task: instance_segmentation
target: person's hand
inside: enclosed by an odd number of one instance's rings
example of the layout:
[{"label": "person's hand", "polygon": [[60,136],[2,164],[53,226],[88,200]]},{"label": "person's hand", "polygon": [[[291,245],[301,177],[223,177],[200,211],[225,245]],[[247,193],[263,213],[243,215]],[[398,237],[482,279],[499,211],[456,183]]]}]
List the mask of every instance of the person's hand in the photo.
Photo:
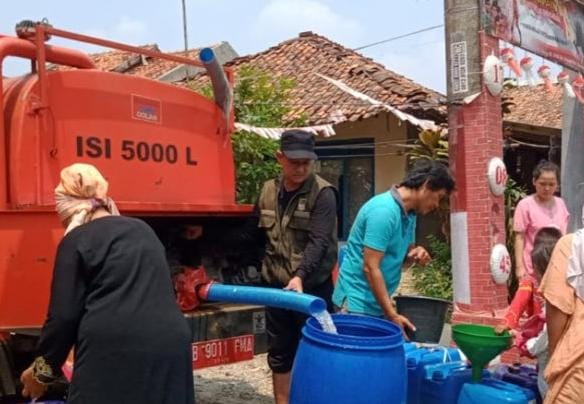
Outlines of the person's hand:
[{"label": "person's hand", "polygon": [[509,327],[505,324],[500,324],[495,327],[494,332],[499,335],[504,333],[504,332],[509,330]]},{"label": "person's hand", "polygon": [[425,266],[431,261],[431,256],[422,246],[418,246],[413,248],[408,252],[407,256],[407,260],[420,265]]},{"label": "person's hand", "polygon": [[301,293],[303,293],[303,283],[301,278],[297,276],[296,276],[292,278],[284,289],[287,290],[292,290]]},{"label": "person's hand", "polygon": [[33,399],[36,399],[40,397],[45,393],[47,389],[47,385],[39,382],[34,376],[33,371],[33,367],[31,366],[24,371],[21,375],[20,379],[23,385],[22,395],[25,397],[29,397]]},{"label": "person's hand", "polygon": [[402,315],[396,313],[396,314],[390,317],[389,316],[389,320],[397,324],[403,330],[405,339],[408,340],[410,339],[406,333],[406,330],[410,330],[414,333],[416,331],[416,327],[412,324],[408,318]]}]

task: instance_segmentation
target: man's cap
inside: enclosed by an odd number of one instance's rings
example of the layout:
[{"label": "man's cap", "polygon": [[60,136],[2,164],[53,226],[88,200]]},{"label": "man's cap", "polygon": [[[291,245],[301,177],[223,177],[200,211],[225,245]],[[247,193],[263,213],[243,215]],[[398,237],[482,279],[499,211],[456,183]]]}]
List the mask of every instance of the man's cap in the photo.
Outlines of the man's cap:
[{"label": "man's cap", "polygon": [[300,130],[289,130],[284,132],[283,131],[280,141],[280,149],[288,159],[304,159],[317,160],[318,157],[314,151],[315,143],[314,136],[308,132]]}]

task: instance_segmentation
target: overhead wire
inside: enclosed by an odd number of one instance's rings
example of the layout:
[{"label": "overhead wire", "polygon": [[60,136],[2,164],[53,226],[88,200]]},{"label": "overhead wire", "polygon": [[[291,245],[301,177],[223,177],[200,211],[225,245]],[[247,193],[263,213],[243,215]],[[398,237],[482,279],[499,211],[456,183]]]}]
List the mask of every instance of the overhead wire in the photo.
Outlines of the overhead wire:
[{"label": "overhead wire", "polygon": [[400,39],[416,35],[422,33],[438,29],[444,27],[444,24],[436,25],[424,28],[396,36],[392,37],[382,40],[360,46],[352,49],[354,51],[360,50],[368,48],[382,44],[394,41]]}]

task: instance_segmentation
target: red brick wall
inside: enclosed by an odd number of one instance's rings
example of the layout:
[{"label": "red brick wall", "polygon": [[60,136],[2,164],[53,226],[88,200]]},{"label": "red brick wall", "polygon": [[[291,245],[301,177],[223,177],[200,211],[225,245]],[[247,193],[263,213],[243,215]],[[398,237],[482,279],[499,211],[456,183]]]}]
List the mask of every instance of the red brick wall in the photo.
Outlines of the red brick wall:
[{"label": "red brick wall", "polygon": [[[466,322],[495,324],[503,309],[507,308],[507,290],[505,285],[495,285],[490,270],[490,256],[492,247],[498,243],[505,243],[504,202],[503,197],[494,197],[490,191],[487,180],[487,169],[490,159],[494,157],[502,157],[502,122],[500,98],[492,96],[483,85],[483,91],[470,103],[451,107],[449,113],[449,125],[456,139],[451,157],[451,162],[457,182],[457,192],[452,201],[452,212],[467,212],[470,292],[470,304],[457,303],[455,309],[453,318],[455,322]],[[481,36],[482,59],[498,49],[498,40],[485,36]]]}]

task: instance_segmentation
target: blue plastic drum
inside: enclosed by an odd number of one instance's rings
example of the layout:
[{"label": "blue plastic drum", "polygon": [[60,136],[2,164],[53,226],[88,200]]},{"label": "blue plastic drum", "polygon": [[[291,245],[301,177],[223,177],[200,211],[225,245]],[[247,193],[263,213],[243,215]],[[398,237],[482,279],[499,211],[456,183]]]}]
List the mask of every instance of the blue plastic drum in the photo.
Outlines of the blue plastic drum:
[{"label": "blue plastic drum", "polygon": [[332,334],[324,332],[317,321],[313,318],[308,319],[302,331],[303,336],[296,355],[291,377],[290,404],[401,404],[406,402],[407,375],[402,331],[398,326],[386,320],[365,316],[345,314],[333,314],[333,318],[339,334]]}]

